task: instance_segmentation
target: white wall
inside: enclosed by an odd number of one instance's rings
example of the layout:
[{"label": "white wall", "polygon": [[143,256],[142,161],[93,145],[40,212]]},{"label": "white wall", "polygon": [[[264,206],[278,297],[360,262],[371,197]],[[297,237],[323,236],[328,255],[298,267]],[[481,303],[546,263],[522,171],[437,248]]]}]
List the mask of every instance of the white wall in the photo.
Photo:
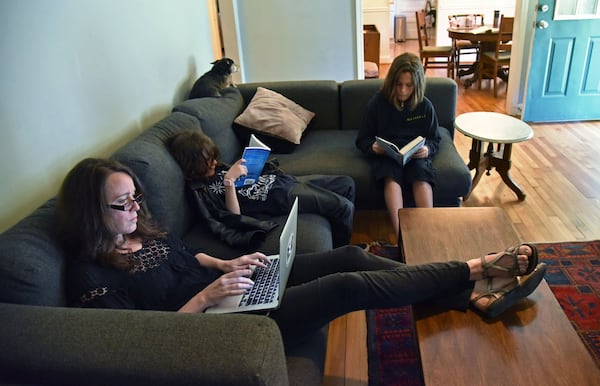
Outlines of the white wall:
[{"label": "white wall", "polygon": [[[425,8],[426,4],[426,0],[404,0],[400,1],[396,1],[396,16],[405,16],[407,25],[406,30],[406,38],[415,40],[418,39],[417,31],[416,26],[416,17],[415,12]],[[436,1],[432,1],[432,5],[435,5]]]},{"label": "white wall", "polygon": [[[361,24],[360,0],[312,0],[292,1],[270,0],[227,0],[233,3],[234,20],[237,24],[237,32],[242,82],[252,82],[282,80],[303,80],[330,79],[340,81],[356,79],[362,68],[358,69],[358,61],[362,62],[362,40],[358,41],[357,26]],[[357,46],[361,51],[357,53]]]},{"label": "white wall", "polygon": [[0,8],[0,231],[4,230],[55,194],[66,172],[79,160],[88,156],[106,156],[144,129],[165,116],[174,104],[182,100],[198,75],[208,70],[213,59],[206,3],[202,0],[147,1],[143,0],[1,0]]}]

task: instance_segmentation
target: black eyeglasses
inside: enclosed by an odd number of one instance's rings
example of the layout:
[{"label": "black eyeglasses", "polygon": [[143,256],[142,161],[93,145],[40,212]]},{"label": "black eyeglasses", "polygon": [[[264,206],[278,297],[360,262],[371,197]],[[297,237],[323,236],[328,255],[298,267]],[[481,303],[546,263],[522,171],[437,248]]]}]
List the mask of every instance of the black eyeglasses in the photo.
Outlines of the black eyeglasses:
[{"label": "black eyeglasses", "polygon": [[139,193],[139,194],[135,196],[131,199],[128,198],[126,203],[123,205],[109,204],[108,207],[109,207],[116,210],[123,211],[130,211],[133,207],[135,202],[139,205],[143,204],[144,198],[143,193]]}]

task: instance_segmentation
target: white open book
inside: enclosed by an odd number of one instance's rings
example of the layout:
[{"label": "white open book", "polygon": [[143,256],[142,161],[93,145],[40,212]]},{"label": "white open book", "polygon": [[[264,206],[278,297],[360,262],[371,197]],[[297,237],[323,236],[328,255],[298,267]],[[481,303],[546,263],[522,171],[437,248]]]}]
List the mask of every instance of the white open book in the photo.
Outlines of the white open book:
[{"label": "white open book", "polygon": [[253,134],[252,134],[250,138],[248,146],[244,150],[242,157],[245,161],[244,165],[246,166],[248,171],[247,175],[239,178],[235,181],[235,186],[240,187],[244,185],[249,185],[255,183],[260,175],[269,156],[271,149]]},{"label": "white open book", "polygon": [[415,138],[407,144],[401,148],[398,148],[395,144],[380,137],[376,136],[376,140],[379,146],[383,148],[386,155],[395,160],[400,164],[404,166],[410,159],[414,153],[418,150],[423,146],[425,142],[425,138],[421,136]]}]

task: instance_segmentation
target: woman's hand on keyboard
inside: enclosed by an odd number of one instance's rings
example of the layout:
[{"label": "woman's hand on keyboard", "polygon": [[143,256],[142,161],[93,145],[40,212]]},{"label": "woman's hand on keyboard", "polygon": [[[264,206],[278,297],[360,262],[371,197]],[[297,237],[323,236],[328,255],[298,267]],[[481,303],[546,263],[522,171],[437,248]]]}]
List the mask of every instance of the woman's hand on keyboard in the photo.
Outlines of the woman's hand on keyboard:
[{"label": "woman's hand on keyboard", "polygon": [[234,259],[230,260],[222,260],[221,269],[224,272],[231,272],[239,270],[245,270],[249,269],[253,266],[266,267],[270,262],[268,258],[262,253],[258,252],[253,253],[248,255],[244,255]]},{"label": "woman's hand on keyboard", "polygon": [[207,308],[221,302],[225,297],[239,295],[244,293],[255,284],[249,277],[252,271],[249,269],[240,269],[222,275],[198,293],[183,306],[179,311],[182,312],[202,312]]}]

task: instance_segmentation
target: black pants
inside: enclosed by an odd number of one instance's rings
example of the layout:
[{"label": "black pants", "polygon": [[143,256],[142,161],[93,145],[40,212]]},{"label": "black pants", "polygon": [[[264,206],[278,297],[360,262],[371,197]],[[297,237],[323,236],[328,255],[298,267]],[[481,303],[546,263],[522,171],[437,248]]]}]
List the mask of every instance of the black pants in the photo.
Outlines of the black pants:
[{"label": "black pants", "polygon": [[333,247],[337,247],[348,244],[351,238],[354,210],[355,188],[354,180],[351,177],[342,175],[308,175],[296,177],[298,181],[290,190],[288,194],[291,198],[297,195],[299,202],[299,208],[301,212],[321,214],[329,220],[332,228]]},{"label": "black pants", "polygon": [[428,303],[443,304],[444,308],[465,310],[468,306],[474,283],[469,280],[470,271],[466,262],[449,262],[410,266],[371,254],[356,246],[345,246],[331,251],[297,255],[280,308],[269,314],[278,324],[287,349],[299,343],[337,317],[358,310],[391,308],[420,303]]}]

